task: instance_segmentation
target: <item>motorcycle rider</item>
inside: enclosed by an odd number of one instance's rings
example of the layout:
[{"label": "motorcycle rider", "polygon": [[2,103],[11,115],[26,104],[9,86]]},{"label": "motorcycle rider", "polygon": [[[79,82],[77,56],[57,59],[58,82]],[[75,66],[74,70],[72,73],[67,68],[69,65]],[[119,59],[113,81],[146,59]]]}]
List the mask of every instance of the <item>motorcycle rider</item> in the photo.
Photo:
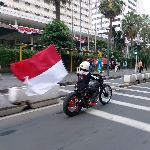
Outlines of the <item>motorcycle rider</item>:
[{"label": "motorcycle rider", "polygon": [[94,106],[96,105],[96,101],[95,100],[97,97],[99,92],[98,88],[93,88],[95,87],[89,88],[88,84],[89,86],[90,79],[95,80],[100,80],[100,78],[96,76],[98,75],[96,74],[91,74],[90,70],[89,72],[90,68],[90,63],[88,61],[84,61],[80,64],[80,68],[81,70],[78,75],[80,76],[79,79],[79,80],[77,84],[78,89],[83,90],[86,88],[88,88],[90,92],[91,94],[92,92],[92,97],[90,102],[89,105]]}]

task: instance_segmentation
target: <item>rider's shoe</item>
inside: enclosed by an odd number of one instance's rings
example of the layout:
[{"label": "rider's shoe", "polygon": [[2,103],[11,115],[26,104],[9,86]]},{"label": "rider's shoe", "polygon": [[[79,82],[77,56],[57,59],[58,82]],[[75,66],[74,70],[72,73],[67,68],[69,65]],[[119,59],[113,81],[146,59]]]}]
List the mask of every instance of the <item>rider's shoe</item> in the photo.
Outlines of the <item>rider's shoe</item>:
[{"label": "rider's shoe", "polygon": [[97,103],[92,101],[91,100],[88,104],[90,105],[88,106],[96,106]]}]

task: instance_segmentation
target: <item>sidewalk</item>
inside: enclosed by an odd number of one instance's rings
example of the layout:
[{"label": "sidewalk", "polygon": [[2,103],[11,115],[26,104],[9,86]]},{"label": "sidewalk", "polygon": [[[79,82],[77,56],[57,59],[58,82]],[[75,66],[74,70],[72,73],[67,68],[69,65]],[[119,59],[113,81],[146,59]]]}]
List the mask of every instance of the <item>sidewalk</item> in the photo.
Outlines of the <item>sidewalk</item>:
[{"label": "sidewalk", "polygon": [[[0,80],[0,91],[4,91],[4,93],[6,93],[5,90],[6,92],[8,88],[13,87],[19,87],[23,86],[23,83],[17,79],[17,78],[12,75],[14,74],[2,73],[2,80]],[[107,70],[105,70],[103,74],[105,75],[107,81],[107,79],[114,79],[123,77],[126,74],[133,74],[135,73],[134,69],[125,69],[127,70],[122,69],[117,72],[114,72],[114,70],[110,70],[109,72],[109,76],[107,76]],[[78,78],[76,73],[74,71],[73,73],[69,73],[63,80],[59,82],[59,84],[65,86],[65,85],[74,84],[76,81],[77,83]]]},{"label": "sidewalk", "polygon": [[[136,73],[135,72],[135,70],[133,69],[122,69],[116,72],[113,70],[109,70],[109,76],[107,76],[107,70],[105,70],[103,74],[105,75],[107,81],[107,79],[114,79],[122,77],[125,75],[128,75]],[[78,77],[77,79],[77,75],[74,71],[74,73],[69,73],[61,82],[60,80],[60,85],[63,85],[72,84],[77,81]]]}]

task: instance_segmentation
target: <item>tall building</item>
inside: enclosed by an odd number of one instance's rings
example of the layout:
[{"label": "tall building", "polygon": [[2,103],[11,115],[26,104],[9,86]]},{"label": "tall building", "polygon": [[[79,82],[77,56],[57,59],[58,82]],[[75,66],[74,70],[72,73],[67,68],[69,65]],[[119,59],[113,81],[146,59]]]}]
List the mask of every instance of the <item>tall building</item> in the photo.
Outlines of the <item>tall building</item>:
[{"label": "tall building", "polygon": [[[0,0],[0,1],[4,2],[4,6],[0,7],[0,22],[3,22],[7,24],[17,25],[20,26],[32,28],[43,30],[44,26],[48,23],[55,19],[55,12],[56,14],[55,5],[52,3],[48,4],[45,0]],[[60,15],[61,20],[65,22],[65,24],[69,27],[71,31],[73,30],[74,35],[79,37],[80,35],[80,1],[76,0],[72,0],[70,6],[68,3],[65,5],[61,5],[61,17]],[[91,4],[89,4],[89,0],[82,0],[81,3],[81,32],[83,37],[87,37],[87,33],[91,28]],[[11,40],[17,40],[21,41],[22,39],[27,40],[29,39],[24,36],[13,36],[13,34],[11,34]],[[10,35],[9,38],[4,35],[0,35],[0,39],[10,39]],[[90,31],[90,35],[94,35],[94,31]]]},{"label": "tall building", "polygon": [[[102,37],[106,38],[108,34],[107,28],[108,29],[109,27],[109,20],[104,17],[106,16],[103,16],[103,15],[99,13],[99,5],[101,1],[102,0],[93,0],[92,3],[92,30],[95,31],[96,29],[96,33],[101,35]],[[121,26],[121,20],[123,19],[123,15],[127,14],[129,12],[133,11],[138,14],[143,14],[144,10],[144,7],[143,0],[124,0],[124,1],[126,5],[122,14],[116,17],[113,21],[113,26],[116,27],[116,30],[119,30]]]}]

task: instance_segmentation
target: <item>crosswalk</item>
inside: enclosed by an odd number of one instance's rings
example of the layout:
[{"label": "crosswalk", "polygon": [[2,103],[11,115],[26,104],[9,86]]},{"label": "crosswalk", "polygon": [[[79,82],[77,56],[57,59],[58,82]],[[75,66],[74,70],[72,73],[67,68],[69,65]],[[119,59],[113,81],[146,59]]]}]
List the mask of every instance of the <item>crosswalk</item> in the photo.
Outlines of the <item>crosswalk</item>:
[{"label": "crosswalk", "polygon": [[[150,132],[150,113],[149,115],[150,109],[150,83],[142,83],[144,84],[130,86],[126,88],[119,88],[114,91],[113,92],[112,101],[111,99],[110,104],[103,106],[100,104],[99,104],[95,107],[91,108],[93,109],[83,110],[87,113],[101,118],[128,126],[138,129],[139,129],[143,131]],[[70,91],[71,85],[70,88],[62,89],[61,91],[68,93],[70,93]],[[115,85],[119,83],[111,83],[111,85]],[[109,84],[110,81],[106,83]]]}]

